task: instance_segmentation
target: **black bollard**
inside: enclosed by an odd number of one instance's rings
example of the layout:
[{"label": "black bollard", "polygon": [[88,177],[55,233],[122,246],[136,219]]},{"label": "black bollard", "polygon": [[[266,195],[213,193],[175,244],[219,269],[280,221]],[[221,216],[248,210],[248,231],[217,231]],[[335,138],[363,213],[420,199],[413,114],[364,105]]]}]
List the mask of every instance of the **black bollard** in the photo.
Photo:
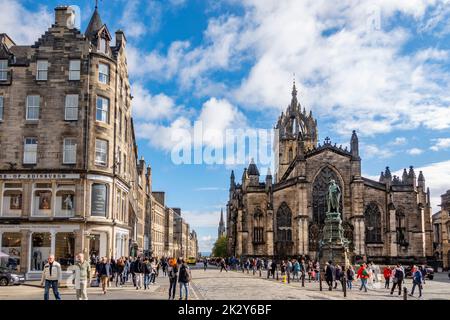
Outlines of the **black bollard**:
[{"label": "black bollard", "polygon": [[259,272],[259,276],[262,277],[262,270],[260,268]]},{"label": "black bollard", "polygon": [[322,291],[322,273],[319,273],[319,277],[320,291]]},{"label": "black bollard", "polygon": [[277,282],[279,279],[279,275],[277,270],[276,275]]},{"label": "black bollard", "polygon": [[302,273],[302,287],[305,287],[305,276],[303,272]]},{"label": "black bollard", "polygon": [[403,300],[407,300],[407,294],[408,296],[407,292],[408,294],[407,289],[405,286],[403,289]]},{"label": "black bollard", "polygon": [[347,295],[347,290],[346,290],[347,288],[345,275],[344,274],[342,281],[342,283],[344,295],[345,298]]},{"label": "black bollard", "polygon": [[270,275],[270,271],[268,268],[267,273],[267,279],[269,279]]},{"label": "black bollard", "polygon": [[287,272],[287,280],[289,284],[290,282],[290,272]]}]

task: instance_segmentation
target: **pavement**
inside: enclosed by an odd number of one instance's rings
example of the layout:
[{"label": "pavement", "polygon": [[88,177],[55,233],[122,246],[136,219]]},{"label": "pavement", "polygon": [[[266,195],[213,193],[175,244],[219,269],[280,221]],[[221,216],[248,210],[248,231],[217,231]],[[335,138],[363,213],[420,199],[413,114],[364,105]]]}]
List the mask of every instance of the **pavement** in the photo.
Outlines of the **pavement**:
[{"label": "pavement", "polygon": [[[221,272],[214,266],[209,266],[205,272],[199,265],[192,268],[192,280],[190,288],[190,300],[344,300],[402,300],[404,295],[390,295],[390,291],[384,288],[384,283],[378,282],[367,293],[359,291],[359,283],[355,282],[353,290],[348,290],[346,299],[341,288],[338,284],[338,290],[329,291],[323,281],[323,291],[320,291],[319,283],[306,280],[304,288],[299,281],[292,281],[288,283],[282,283],[281,279],[267,279],[267,273],[263,270],[261,278],[257,272],[254,276],[251,271],[249,274],[238,271]],[[169,279],[161,274],[156,280],[156,284],[150,286],[148,290],[136,290],[129,282],[123,287],[109,286],[106,296],[99,287],[88,288],[88,295],[90,300],[168,300]],[[38,282],[26,282],[26,285],[4,287],[0,287],[0,300],[43,300],[43,291]],[[423,292],[423,300],[450,300],[450,281],[447,273],[435,273],[435,280],[427,280]],[[71,288],[59,288],[63,300],[76,300],[75,290]],[[409,291],[412,286],[411,279],[406,279],[406,286]],[[415,292],[416,297],[408,297],[408,300],[416,300],[419,292]],[[179,295],[179,286],[175,294]],[[52,292],[50,298],[53,299]]]}]

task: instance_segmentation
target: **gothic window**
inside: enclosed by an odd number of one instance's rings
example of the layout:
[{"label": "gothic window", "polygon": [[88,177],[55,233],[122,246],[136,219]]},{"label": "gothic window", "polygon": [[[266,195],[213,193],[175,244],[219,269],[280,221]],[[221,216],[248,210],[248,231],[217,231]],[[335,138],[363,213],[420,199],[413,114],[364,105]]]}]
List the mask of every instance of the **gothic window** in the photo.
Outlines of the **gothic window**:
[{"label": "gothic window", "polygon": [[381,236],[381,214],[379,208],[377,204],[372,202],[367,205],[364,213],[365,225],[365,237],[366,243],[378,243],[382,241]]},{"label": "gothic window", "polygon": [[407,244],[406,231],[406,219],[405,214],[403,208],[398,208],[396,211],[396,242],[401,245],[405,245]]},{"label": "gothic window", "polygon": [[256,209],[254,216],[254,221],[253,238],[253,242],[256,243],[263,243],[264,241],[264,233],[263,214],[261,210],[260,209]]},{"label": "gothic window", "polygon": [[292,214],[290,209],[284,201],[279,208],[277,212],[276,220],[277,230],[277,241],[280,242],[291,242],[292,240],[292,229],[291,225],[292,219]]},{"label": "gothic window", "polygon": [[[313,184],[312,199],[313,197],[313,222],[323,226],[327,209],[327,201],[326,199],[328,191],[329,185],[330,180],[335,180],[341,191],[343,194],[343,188],[337,175],[335,171],[328,167],[324,167],[317,176]],[[343,197],[341,196],[339,208],[342,215],[343,210],[342,199]]]}]

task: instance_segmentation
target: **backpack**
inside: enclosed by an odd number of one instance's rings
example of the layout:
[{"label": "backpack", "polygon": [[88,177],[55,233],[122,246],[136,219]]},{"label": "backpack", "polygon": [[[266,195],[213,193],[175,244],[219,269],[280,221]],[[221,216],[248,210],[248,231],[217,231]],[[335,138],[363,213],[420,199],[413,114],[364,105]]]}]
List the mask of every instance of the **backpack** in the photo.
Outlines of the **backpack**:
[{"label": "backpack", "polygon": [[186,282],[190,282],[191,279],[190,274],[188,271],[187,267],[183,265],[182,265],[180,269],[180,277],[186,281]]}]

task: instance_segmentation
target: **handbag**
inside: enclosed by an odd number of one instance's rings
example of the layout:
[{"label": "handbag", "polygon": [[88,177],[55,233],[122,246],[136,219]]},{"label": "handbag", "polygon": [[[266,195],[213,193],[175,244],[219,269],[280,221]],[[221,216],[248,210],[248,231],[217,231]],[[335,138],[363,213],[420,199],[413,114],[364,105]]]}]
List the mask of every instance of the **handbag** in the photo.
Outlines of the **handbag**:
[{"label": "handbag", "polygon": [[98,279],[93,279],[90,284],[91,287],[99,287],[99,284]]}]

